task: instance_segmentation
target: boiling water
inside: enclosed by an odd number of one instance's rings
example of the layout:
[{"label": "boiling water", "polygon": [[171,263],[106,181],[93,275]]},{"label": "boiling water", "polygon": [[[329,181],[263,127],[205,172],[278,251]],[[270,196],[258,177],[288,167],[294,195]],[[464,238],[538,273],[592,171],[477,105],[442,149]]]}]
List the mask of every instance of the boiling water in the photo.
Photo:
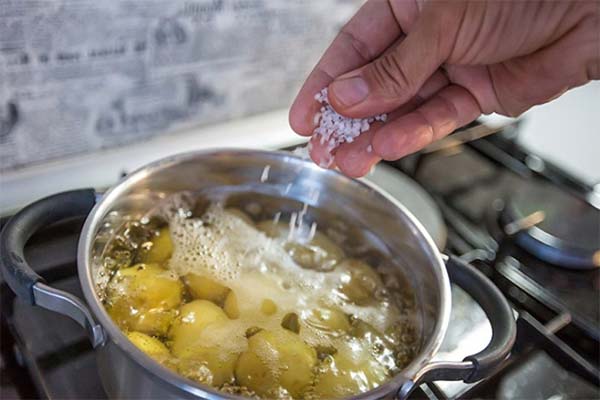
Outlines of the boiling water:
[{"label": "boiling water", "polygon": [[[238,300],[239,316],[226,325],[213,324],[206,327],[199,336],[202,347],[220,348],[224,360],[248,350],[248,331],[260,329],[275,332],[282,329],[282,322],[291,315],[296,317],[298,327],[295,331],[306,344],[317,350],[320,360],[313,370],[316,377],[332,354],[342,352],[359,366],[367,353],[384,369],[387,377],[391,377],[409,362],[416,348],[416,338],[413,318],[415,313],[413,294],[406,286],[402,287],[392,275],[381,275],[382,286],[375,289],[369,301],[354,302],[342,288],[356,278],[350,264],[342,262],[343,252],[335,267],[324,270],[300,265],[290,252],[289,244],[293,243],[303,246],[313,246],[319,227],[316,222],[307,220],[307,205],[287,217],[280,212],[273,212],[273,226],[288,226],[279,236],[268,235],[251,219],[238,210],[231,210],[219,202],[209,204],[199,216],[193,216],[190,196],[186,194],[172,197],[155,209],[149,217],[130,223],[107,244],[103,262],[114,272],[136,262],[135,254],[150,246],[156,227],[156,216],[167,222],[173,247],[172,255],[163,263],[163,267],[183,280],[191,274],[208,278],[230,289]],[[378,335],[356,338],[342,330],[335,329],[315,316],[315,310],[337,310],[348,319],[348,326],[370,326]],[[241,386],[234,376],[233,380],[217,386],[228,391],[237,388],[239,393],[256,393]],[[365,391],[375,386],[368,379],[359,377],[360,371],[354,371],[360,381],[354,390]],[[173,344],[169,333],[154,335],[169,347]],[[308,386],[300,397],[312,398],[321,396]],[[280,397],[291,397],[289,390],[278,390]],[[123,230],[131,230],[133,226],[138,234],[123,235]],[[130,258],[122,258],[123,247],[128,248]],[[264,312],[265,303],[274,305],[268,314]],[[171,360],[170,367],[177,369],[177,360]],[[192,300],[188,293],[182,303]],[[279,395],[268,391],[268,397]]]}]

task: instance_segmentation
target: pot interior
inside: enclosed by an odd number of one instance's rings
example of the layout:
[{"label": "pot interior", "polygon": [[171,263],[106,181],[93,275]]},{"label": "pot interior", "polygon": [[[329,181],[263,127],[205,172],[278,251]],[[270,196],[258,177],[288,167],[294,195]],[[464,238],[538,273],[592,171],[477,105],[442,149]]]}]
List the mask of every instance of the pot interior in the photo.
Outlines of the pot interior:
[{"label": "pot interior", "polygon": [[[348,178],[334,171],[324,170],[289,153],[246,151],[218,151],[208,153],[183,154],[153,164],[130,175],[104,196],[88,220],[84,249],[88,249],[83,266],[88,272],[82,279],[95,299],[92,306],[96,315],[101,314],[101,323],[109,320],[99,301],[102,297],[108,274],[101,260],[109,235],[129,218],[138,219],[152,211],[163,200],[176,193],[186,192],[193,196],[220,200],[227,206],[237,207],[261,219],[271,218],[276,211],[286,215],[306,209],[305,220],[317,222],[319,230],[337,237],[348,254],[389,260],[385,269],[398,278],[398,289],[413,299],[415,310],[414,316],[419,338],[419,353],[409,368],[414,370],[428,360],[439,346],[447,321],[447,280],[436,248],[421,226],[400,205],[375,188]],[[108,331],[117,335],[118,328],[108,321]]]}]

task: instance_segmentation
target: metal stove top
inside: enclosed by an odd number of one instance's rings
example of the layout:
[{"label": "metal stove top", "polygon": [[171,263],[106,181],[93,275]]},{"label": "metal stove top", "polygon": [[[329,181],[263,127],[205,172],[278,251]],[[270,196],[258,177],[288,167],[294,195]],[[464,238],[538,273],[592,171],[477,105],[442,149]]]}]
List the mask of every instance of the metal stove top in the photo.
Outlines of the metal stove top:
[{"label": "metal stove top", "polygon": [[[491,378],[474,384],[455,382],[437,382],[423,385],[410,396],[416,399],[491,398],[507,399],[522,398],[583,399],[600,398],[598,367],[600,363],[600,330],[598,308],[600,289],[600,269],[582,271],[565,269],[542,261],[521,248],[512,238],[495,236],[492,229],[499,205],[509,196],[516,182],[531,179],[549,179],[536,172],[527,173],[515,166],[499,162],[494,151],[506,150],[496,136],[428,154],[408,157],[392,166],[417,181],[435,200],[447,225],[446,251],[464,256],[494,281],[512,303],[518,318],[518,338],[513,354]],[[0,398],[102,399],[106,397],[99,379],[93,353],[83,330],[70,319],[17,301],[3,283],[0,287],[1,305],[1,335]],[[75,265],[76,244],[82,220],[73,220],[50,228],[33,237],[27,249],[27,259],[50,284],[81,296]],[[482,310],[459,288],[453,287],[453,305],[450,327],[437,359],[458,360],[483,348],[491,336],[491,329]],[[550,177],[556,185],[565,184],[565,191],[581,190],[574,181]],[[519,152],[506,151],[509,156]]]}]

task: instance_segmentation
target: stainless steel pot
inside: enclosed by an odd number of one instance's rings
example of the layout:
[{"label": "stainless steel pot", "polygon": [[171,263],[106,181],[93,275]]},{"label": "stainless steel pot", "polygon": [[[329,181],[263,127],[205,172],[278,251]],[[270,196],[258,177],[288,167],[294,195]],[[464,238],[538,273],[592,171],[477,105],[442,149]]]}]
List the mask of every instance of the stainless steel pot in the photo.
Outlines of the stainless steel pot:
[{"label": "stainless steel pot", "polygon": [[[367,228],[381,241],[398,263],[399,272],[409,279],[417,298],[422,339],[419,353],[406,368],[385,384],[357,397],[363,399],[390,397],[405,398],[417,384],[429,380],[460,380],[472,382],[483,378],[508,356],[514,341],[516,329],[512,311],[501,293],[485,276],[459,259],[441,255],[418,221],[400,204],[374,186],[348,178],[336,172],[321,169],[309,162],[282,152],[223,150],[182,154],[153,163],[131,174],[102,196],[89,189],[61,193],[40,200],[24,208],[7,223],[0,238],[0,248],[4,277],[11,288],[24,301],[71,317],[86,329],[97,354],[98,367],[104,387],[111,398],[200,398],[211,399],[236,398],[186,379],[159,365],[135,347],[111,320],[102,305],[96,289],[102,275],[98,261],[100,247],[94,238],[107,222],[125,214],[144,215],[159,199],[176,192],[227,186],[260,188],[285,197],[307,203],[317,209],[343,215],[354,223]],[[48,286],[27,264],[23,250],[27,241],[39,228],[70,217],[88,215],[80,236],[78,252],[78,274],[87,305],[70,294]],[[493,337],[488,347],[481,352],[456,362],[432,362],[448,327],[451,305],[450,280],[462,287],[481,305],[490,320],[493,330]],[[260,183],[264,168],[268,164],[271,169],[266,183]]]}]

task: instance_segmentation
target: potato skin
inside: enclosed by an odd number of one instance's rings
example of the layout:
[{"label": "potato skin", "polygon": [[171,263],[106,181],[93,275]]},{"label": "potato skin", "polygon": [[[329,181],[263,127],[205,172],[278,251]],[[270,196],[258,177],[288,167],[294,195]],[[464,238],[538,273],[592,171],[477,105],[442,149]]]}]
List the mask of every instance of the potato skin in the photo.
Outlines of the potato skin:
[{"label": "potato skin", "polygon": [[340,399],[361,393],[367,391],[376,387],[388,379],[388,375],[387,370],[372,357],[371,354],[364,350],[356,357],[350,357],[351,349],[345,349],[332,356],[327,356],[319,366],[314,385],[310,390],[311,398],[336,399]]},{"label": "potato skin", "polygon": [[176,309],[182,301],[183,287],[182,283],[174,273],[165,270],[157,264],[138,264],[130,267],[118,270],[109,283],[107,290],[107,310],[112,319],[124,330],[133,330],[152,335],[164,336],[177,313]]},{"label": "potato skin", "polygon": [[313,238],[307,243],[300,243],[292,241],[288,241],[289,229],[289,224],[282,222],[275,223],[271,220],[265,220],[257,223],[257,228],[270,237],[287,241],[284,246],[286,250],[298,265],[304,268],[314,270],[326,272],[333,270],[344,255],[342,249],[326,236],[320,232],[316,232]]},{"label": "potato skin", "polygon": [[172,341],[171,348],[174,355],[179,357],[185,353],[190,348],[195,346],[202,331],[210,324],[227,321],[228,317],[222,309],[210,301],[204,300],[195,300],[182,306],[180,310],[180,315],[173,323],[169,332],[169,336]]},{"label": "potato skin", "polygon": [[316,363],[317,359],[315,350],[303,342],[297,334],[282,329],[274,331],[263,330],[251,336],[248,340],[248,350],[241,354],[236,365],[235,374],[238,383],[249,388],[261,396],[268,398],[275,398],[280,389],[284,389],[295,398],[301,398],[313,380],[313,369]]},{"label": "potato skin", "polygon": [[171,256],[173,252],[173,245],[170,234],[170,231],[168,227],[163,227],[151,241],[151,246],[148,250],[144,250],[139,253],[138,256],[139,261],[143,263],[162,263],[168,260]]},{"label": "potato skin", "polygon": [[383,284],[379,275],[371,266],[361,261],[354,259],[346,259],[338,265],[338,268],[346,270],[350,277],[350,281],[341,285],[339,290],[347,299],[358,305],[367,305],[376,300],[375,293]]},{"label": "potato skin", "polygon": [[[195,373],[191,368],[198,370],[198,368],[205,367],[209,371],[202,371],[201,377],[191,377],[191,378],[207,384],[213,385],[217,387],[234,380],[234,370],[236,362],[238,358],[238,354],[226,352],[228,351],[220,347],[194,346],[183,351],[180,355],[179,372],[189,377]],[[210,382],[206,381],[210,378]]]},{"label": "potato skin", "polygon": [[327,334],[338,336],[348,332],[351,327],[348,316],[346,315],[340,310],[336,308],[322,307],[323,308],[312,309],[306,320],[307,324],[322,331]]},{"label": "potato skin", "polygon": [[277,307],[276,303],[272,300],[268,298],[265,298],[261,303],[260,309],[263,314],[269,316],[274,315],[277,311]]},{"label": "potato skin", "polygon": [[231,289],[225,299],[223,309],[227,316],[231,319],[235,319],[239,318],[240,314],[237,297]]},{"label": "potato skin", "polygon": [[127,334],[128,339],[134,344],[141,350],[145,353],[152,357],[166,357],[170,355],[168,348],[160,341],[153,337],[140,332],[132,331]]},{"label": "potato skin", "polygon": [[208,277],[190,273],[185,276],[184,279],[185,284],[193,298],[198,299],[208,300],[218,305],[222,305],[226,298],[230,290],[230,289],[213,279]]}]

